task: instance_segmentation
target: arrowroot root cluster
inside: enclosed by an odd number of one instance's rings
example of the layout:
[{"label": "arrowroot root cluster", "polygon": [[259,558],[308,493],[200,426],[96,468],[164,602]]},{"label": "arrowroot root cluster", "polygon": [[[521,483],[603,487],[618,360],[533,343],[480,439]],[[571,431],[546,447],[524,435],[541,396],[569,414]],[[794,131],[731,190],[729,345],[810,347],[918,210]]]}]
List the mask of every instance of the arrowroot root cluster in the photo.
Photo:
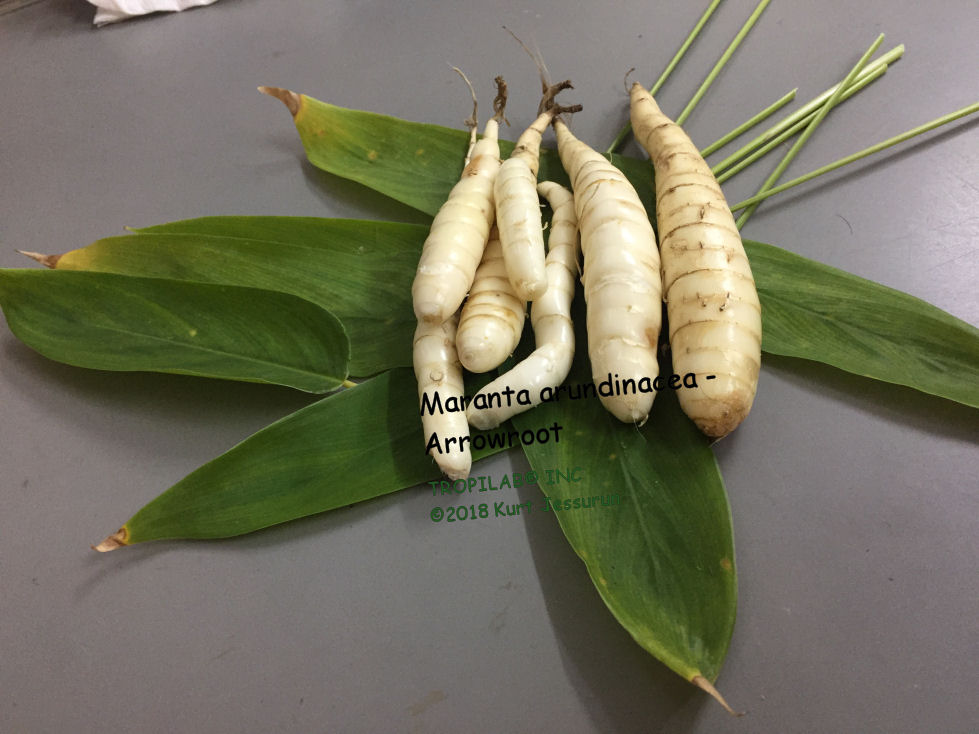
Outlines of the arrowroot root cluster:
[{"label": "arrowroot root cluster", "polygon": [[[706,435],[719,439],[734,430],[749,412],[755,393],[760,363],[761,317],[755,286],[734,219],[713,174],[683,130],[662,113],[648,92],[637,83],[631,89],[631,118],[637,139],[650,155],[656,186],[656,233],[635,189],[612,163],[573,135],[562,115],[581,108],[555,105],[554,95],[571,83],[545,84],[538,116],[520,137],[509,159],[501,161],[497,132],[506,103],[506,84],[498,77],[494,114],[477,142],[475,92],[470,144],[462,176],[433,220],[411,289],[417,322],[413,356],[427,450],[448,478],[467,478],[471,467],[469,425],[482,430],[494,428],[518,413],[530,409],[558,390],[571,370],[575,342],[570,309],[579,272],[586,302],[588,351],[597,396],[609,412],[623,422],[641,425],[647,420],[660,382],[658,360],[663,305],[666,301],[674,376],[682,409]],[[537,349],[470,399],[464,392],[463,370],[481,374],[499,367],[512,353],[521,337],[528,301]],[[574,190],[550,181],[537,183],[541,142],[548,126],[554,126],[559,156]],[[540,199],[545,199],[552,211],[546,249]],[[601,390],[602,382],[615,384],[615,390]]]}]

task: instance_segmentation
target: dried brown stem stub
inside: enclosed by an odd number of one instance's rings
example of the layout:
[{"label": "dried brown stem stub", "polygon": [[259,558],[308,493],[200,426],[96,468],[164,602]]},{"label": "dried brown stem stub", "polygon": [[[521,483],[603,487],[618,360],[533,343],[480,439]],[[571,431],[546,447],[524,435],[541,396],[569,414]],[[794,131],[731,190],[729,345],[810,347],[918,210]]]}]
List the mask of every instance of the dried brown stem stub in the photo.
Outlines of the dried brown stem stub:
[{"label": "dried brown stem stub", "polygon": [[[514,32],[505,26],[502,26],[518,43],[523,49],[534,61],[539,71],[542,84],[542,92],[546,92],[549,85],[548,79],[549,75],[540,53],[532,51]],[[540,109],[539,113],[544,111]]]},{"label": "dried brown stem stub", "polygon": [[576,104],[567,106],[555,105],[552,108],[555,117],[565,113],[570,114],[580,112],[583,108],[581,104]]},{"label": "dried brown stem stub", "polygon": [[91,546],[93,550],[101,552],[108,552],[128,545],[128,530],[124,527],[115,533],[107,537],[96,545]]},{"label": "dried brown stem stub", "polygon": [[17,252],[34,260],[49,268],[54,269],[62,256],[61,254],[53,255],[47,255],[30,251],[16,250]]},{"label": "dried brown stem stub", "polygon": [[566,106],[557,104],[554,99],[559,92],[565,89],[574,89],[569,79],[546,87],[539,105],[539,114],[550,113],[552,123],[563,114],[570,114],[581,111],[582,107],[580,104],[568,105]]},{"label": "dried brown stem stub", "polygon": [[475,130],[478,126],[478,106],[477,97],[473,85],[466,75],[458,67],[452,66],[451,68],[461,77],[468,87],[470,91],[473,104],[473,110],[471,116],[464,121],[467,128],[475,134]]},{"label": "dried brown stem stub", "polygon": [[278,99],[284,103],[294,118],[298,113],[301,106],[301,96],[294,92],[282,88],[265,86],[259,86],[258,91]]},{"label": "dried brown stem stub", "polygon": [[628,79],[631,74],[635,71],[635,67],[631,67],[624,75],[623,80],[624,87],[627,94],[629,93],[629,88]]},{"label": "dried brown stem stub", "polygon": [[[552,87],[549,80],[549,73],[539,51],[532,51],[515,33],[505,26],[502,27],[508,32],[531,58],[534,62],[538,70],[541,82],[542,92],[546,99],[549,91]],[[544,113],[545,109],[543,99],[540,107],[539,105],[538,114]]]},{"label": "dried brown stem stub", "polygon": [[554,97],[561,91],[565,89],[574,89],[569,79],[545,87],[541,99],[538,110],[538,114],[551,109],[554,105]]},{"label": "dried brown stem stub", "polygon": [[542,97],[538,109],[538,116],[548,111],[553,111],[552,121],[562,114],[576,112],[582,109],[581,105],[559,106],[554,103],[554,98],[561,90],[574,88],[569,79],[553,84],[549,80],[549,73],[540,53],[532,51],[510,29],[503,26],[506,31],[511,35],[531,58],[534,62],[538,70],[542,88]]},{"label": "dried brown stem stub", "polygon": [[463,122],[469,130],[470,134],[469,145],[465,156],[463,166],[467,167],[470,163],[472,151],[476,143],[477,138],[478,120],[478,106],[477,97],[473,85],[466,75],[458,67],[452,66],[450,67],[461,77],[468,87],[473,101],[473,110],[471,116]]},{"label": "dried brown stem stub", "polygon": [[507,126],[511,125],[504,115],[505,106],[506,106],[508,95],[508,89],[505,81],[502,76],[497,76],[494,81],[497,87],[497,94],[493,101],[494,117],[498,122],[503,121]]},{"label": "dried brown stem stub", "polygon": [[705,691],[721,704],[724,709],[730,714],[737,717],[743,716],[746,712],[737,712],[730,707],[723,697],[711,683],[704,676],[697,675],[692,678],[690,682]]}]

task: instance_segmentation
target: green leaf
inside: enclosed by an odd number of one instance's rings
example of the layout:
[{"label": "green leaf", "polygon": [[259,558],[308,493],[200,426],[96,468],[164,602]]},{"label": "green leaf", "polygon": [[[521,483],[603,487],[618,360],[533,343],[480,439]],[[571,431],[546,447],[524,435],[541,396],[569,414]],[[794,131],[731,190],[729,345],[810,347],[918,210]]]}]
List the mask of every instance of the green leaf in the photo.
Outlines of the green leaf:
[{"label": "green leaf", "polygon": [[12,332],[29,346],[49,358],[72,365],[105,370],[155,371],[279,384],[318,394],[336,389],[346,377],[349,344],[340,322],[327,310],[295,296],[265,290],[91,272],[27,270],[1,270],[0,275],[0,303]]},{"label": "green leaf", "polygon": [[[604,602],[637,643],[688,681],[700,675],[714,682],[725,657],[735,621],[737,594],[731,515],[722,478],[707,439],[681,411],[671,389],[657,395],[650,417],[643,427],[623,424],[608,413],[595,396],[568,399],[569,393],[512,419],[519,430],[536,430],[555,422],[563,428],[560,441],[523,446],[529,461],[539,477],[556,468],[573,467],[582,479],[579,483],[560,482],[542,486],[553,500],[562,502],[580,497],[619,497],[616,505],[558,511],[554,513],[573,550],[579,555]],[[593,384],[587,357],[580,347],[566,384],[573,386]],[[582,312],[576,319],[579,345],[585,345]],[[660,374],[669,374],[669,366],[663,363]]]},{"label": "green leaf", "polygon": [[69,252],[56,259],[56,269],[89,270],[256,287],[291,293],[332,311],[343,323],[350,340],[351,357],[349,370],[352,375],[365,376],[396,366],[410,366],[415,319],[411,305],[411,284],[427,228],[419,225],[354,220],[296,217],[225,216],[194,219],[135,230],[133,235],[101,239],[84,248]]},{"label": "green leaf", "polygon": [[[219,457],[196,470],[138,511],[115,535],[104,541],[101,550],[152,540],[182,538],[219,538],[239,535],[291,520],[360,502],[441,477],[437,466],[425,452],[418,405],[417,384],[410,369],[396,369],[313,403],[259,431]],[[498,448],[472,452],[475,460],[502,450]]]},{"label": "green leaf", "polygon": [[822,362],[852,373],[912,388],[979,408],[979,330],[918,298],[772,246],[748,240],[744,241],[762,302],[764,352]]},{"label": "green leaf", "polygon": [[[410,284],[426,231],[418,225],[366,221],[284,217],[209,217],[136,230],[136,235],[103,239],[57,258],[57,269],[84,269],[263,287],[292,293],[330,308],[340,317],[351,338],[351,374],[370,374],[409,364],[414,323],[410,302]],[[916,298],[767,244],[745,240],[763,307],[763,350],[768,353],[820,361],[853,373],[906,386],[970,405],[979,404],[979,332],[973,327]]]},{"label": "green leaf", "polygon": [[[412,122],[380,114],[335,106],[305,95],[300,95],[294,120],[308,158],[312,164],[332,174],[358,182],[409,206],[434,216],[461,175],[469,138],[468,132],[429,124]],[[654,199],[650,168],[647,163],[613,154],[610,160],[630,177],[645,205],[650,206]],[[539,180],[552,180],[568,186],[569,182],[555,150],[542,148]],[[511,141],[501,140],[501,156],[507,159],[514,145]]]}]

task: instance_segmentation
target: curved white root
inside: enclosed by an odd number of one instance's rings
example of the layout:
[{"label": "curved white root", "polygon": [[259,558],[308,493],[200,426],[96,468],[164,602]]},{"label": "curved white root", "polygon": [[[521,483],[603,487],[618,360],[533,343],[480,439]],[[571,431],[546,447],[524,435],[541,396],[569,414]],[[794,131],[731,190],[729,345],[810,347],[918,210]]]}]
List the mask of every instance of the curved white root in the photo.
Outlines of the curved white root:
[{"label": "curved white root", "polygon": [[[574,334],[570,310],[574,292],[577,269],[577,224],[571,192],[556,183],[542,182],[536,190],[548,200],[554,211],[546,265],[547,289],[543,296],[532,303],[531,320],[538,349],[513,368],[483,388],[474,398],[467,410],[467,417],[472,425],[483,430],[494,428],[511,417],[540,403],[542,390],[557,388],[565,379],[570,370],[574,352]],[[528,390],[531,405],[520,405],[509,399],[505,404],[501,397],[508,388],[513,391]],[[480,409],[475,406],[483,403],[492,407]]]},{"label": "curved white root", "polygon": [[498,233],[495,226],[491,231],[480,265],[476,272],[469,295],[462,308],[456,339],[457,352],[463,367],[474,373],[482,373],[496,368],[506,360],[516,347],[523,329],[526,313],[526,302],[518,297],[507,275]]},{"label": "curved white root", "polygon": [[510,157],[502,164],[494,185],[497,221],[507,274],[517,295],[525,301],[534,301],[547,290],[546,260],[541,215],[536,186],[542,137],[556,111],[549,110],[541,114],[521,135]]}]

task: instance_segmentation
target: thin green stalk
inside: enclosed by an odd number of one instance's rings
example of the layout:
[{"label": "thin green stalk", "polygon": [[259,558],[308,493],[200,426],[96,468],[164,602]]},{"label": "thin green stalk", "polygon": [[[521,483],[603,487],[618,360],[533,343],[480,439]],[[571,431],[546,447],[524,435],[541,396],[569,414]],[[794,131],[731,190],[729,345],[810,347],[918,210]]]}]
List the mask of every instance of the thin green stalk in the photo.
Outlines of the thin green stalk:
[{"label": "thin green stalk", "polygon": [[731,211],[740,210],[776,194],[813,179],[819,176],[878,152],[936,128],[979,111],[979,102],[977,102],[935,119],[833,162],[749,198],[732,206]]},{"label": "thin green stalk", "polygon": [[728,61],[755,24],[771,0],[761,0],[746,22],[727,48],[684,109],[676,119],[677,125],[682,125],[707,91]]},{"label": "thin green stalk", "polygon": [[[793,136],[810,123],[819,110],[816,110],[800,120],[751,154],[724,171],[720,171],[712,169],[719,183],[723,183],[744,169]],[[838,104],[848,99],[886,72],[887,66],[882,66],[872,75],[859,80],[844,91]]]},{"label": "thin green stalk", "polygon": [[786,104],[793,100],[799,88],[795,88],[775,102],[700,151],[701,155],[706,157],[722,147],[732,140],[769,117]]},{"label": "thin green stalk", "polygon": [[[722,171],[768,141],[777,136],[800,120],[816,111],[838,89],[839,85],[835,85],[780,121],[717,164],[714,168],[718,171]],[[877,78],[887,66],[903,56],[904,46],[899,45],[882,56],[866,67],[856,79],[862,81],[873,74]]]},{"label": "thin green stalk", "polygon": [[[722,0],[713,0],[703,14],[649,92],[655,96],[703,28]],[[619,132],[606,151],[606,155],[610,155],[619,149],[631,131],[631,122],[627,122]]]},{"label": "thin green stalk", "polygon": [[769,152],[797,134],[811,123],[816,113],[800,120],[771,141],[723,172],[714,172],[717,183],[722,184],[738,173],[769,153]]},{"label": "thin green stalk", "polygon": [[[816,115],[764,183],[757,193],[763,193],[772,187],[831,109],[837,104],[844,92],[852,83],[884,39],[884,34],[880,34],[875,41],[854,66]],[[747,207],[742,213],[736,222],[739,231],[761,203],[755,203]]]},{"label": "thin green stalk", "polygon": [[657,94],[659,90],[682,58],[716,9],[722,0],[713,0],[683,43],[656,82],[650,90],[651,95]]}]

